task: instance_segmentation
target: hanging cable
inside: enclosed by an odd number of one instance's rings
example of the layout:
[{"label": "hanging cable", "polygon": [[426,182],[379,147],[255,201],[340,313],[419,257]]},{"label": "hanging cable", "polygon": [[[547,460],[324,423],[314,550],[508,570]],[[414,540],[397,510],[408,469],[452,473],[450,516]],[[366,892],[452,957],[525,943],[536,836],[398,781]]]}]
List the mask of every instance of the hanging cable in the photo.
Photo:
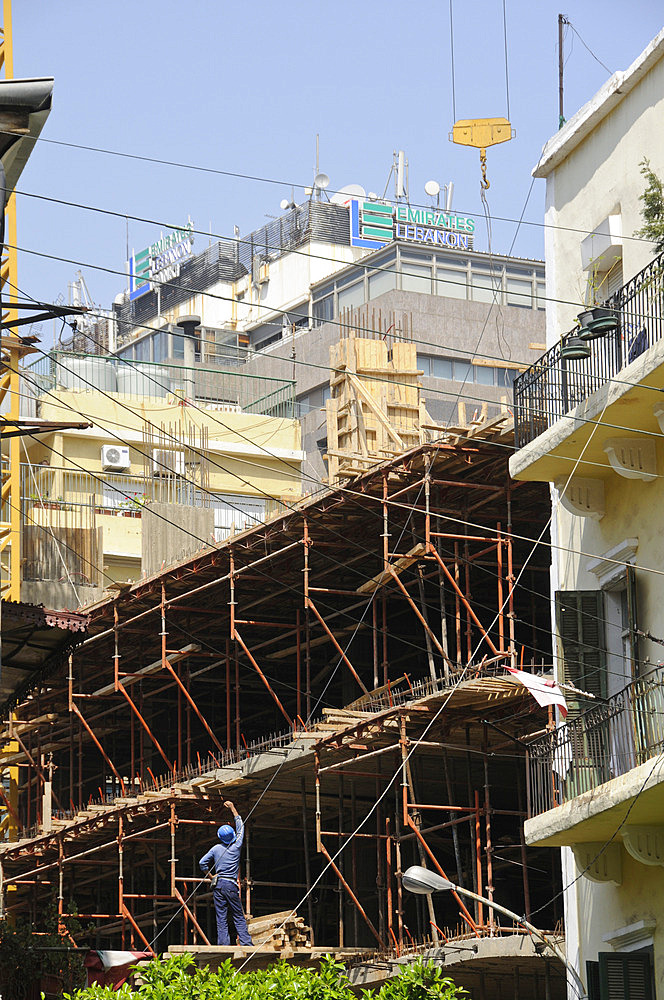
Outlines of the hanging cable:
[{"label": "hanging cable", "polygon": [[453,121],[456,122],[456,107],[455,84],[455,70],[454,47],[453,9],[453,0],[449,0],[450,41],[451,55],[451,72],[452,94],[453,116]]},{"label": "hanging cable", "polygon": [[504,48],[505,76],[506,97],[507,111],[507,119],[510,120],[510,100],[509,81],[508,58],[508,42],[507,33],[506,10],[506,0],[502,0],[503,14]]}]

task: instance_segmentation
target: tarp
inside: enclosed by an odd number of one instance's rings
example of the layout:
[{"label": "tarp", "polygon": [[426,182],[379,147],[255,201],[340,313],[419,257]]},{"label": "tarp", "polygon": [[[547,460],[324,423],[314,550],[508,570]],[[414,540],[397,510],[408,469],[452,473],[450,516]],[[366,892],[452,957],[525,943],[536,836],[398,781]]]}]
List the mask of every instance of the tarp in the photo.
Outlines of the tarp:
[{"label": "tarp", "polygon": [[105,986],[110,986],[116,990],[128,980],[131,967],[141,960],[152,958],[151,952],[120,951],[104,950],[90,950],[84,960],[84,965],[87,971],[87,986],[97,984]]},{"label": "tarp", "polygon": [[558,707],[563,717],[567,716],[568,710],[566,700],[560,688],[554,681],[546,679],[540,675],[536,675],[507,666],[508,671],[527,688],[540,706],[545,707],[553,705]]}]

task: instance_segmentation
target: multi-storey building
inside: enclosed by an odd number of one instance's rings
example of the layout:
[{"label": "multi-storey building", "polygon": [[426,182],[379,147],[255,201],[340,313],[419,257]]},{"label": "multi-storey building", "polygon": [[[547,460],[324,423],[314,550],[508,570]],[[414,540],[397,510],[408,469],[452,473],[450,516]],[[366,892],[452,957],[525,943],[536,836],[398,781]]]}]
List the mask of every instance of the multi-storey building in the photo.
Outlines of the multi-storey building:
[{"label": "multi-storey building", "polygon": [[47,421],[62,420],[63,415],[90,425],[57,430],[23,442],[21,452],[22,568],[23,596],[33,602],[55,607],[73,607],[98,598],[109,583],[132,581],[153,573],[184,555],[262,522],[278,502],[288,504],[300,496],[301,461],[300,426],[293,416],[293,382],[245,375],[212,367],[146,363],[136,366],[115,357],[79,355],[55,351],[22,370],[22,382],[35,414]]},{"label": "multi-storey building", "polygon": [[[475,250],[475,220],[454,213],[335,195],[329,202],[315,196],[300,206],[290,203],[282,216],[244,237],[216,242],[194,255],[190,228],[153,245],[132,257],[128,291],[116,298],[117,354],[131,362],[217,365],[246,364],[245,373],[295,380],[297,409],[302,425],[309,488],[327,475],[323,457],[326,445],[324,404],[329,392],[329,347],[339,339],[341,326],[349,324],[415,341],[428,412],[437,421],[459,423],[458,401],[466,405],[467,420],[476,412],[491,416],[510,403],[513,377],[530,363],[544,344],[544,268],[542,262]],[[178,325],[185,317],[196,317],[197,323]]]},{"label": "multi-storey building", "polygon": [[641,234],[645,159],[658,177],[664,176],[664,35],[662,31],[626,71],[614,74],[603,87],[546,145],[534,173],[546,179],[547,353],[514,381],[518,449],[509,465],[515,479],[552,483],[552,567],[559,678],[585,694],[571,692],[568,719],[529,747],[530,818],[524,830],[529,845],[561,846],[568,951],[592,998],[656,996],[664,987],[664,738],[663,601],[661,506],[664,495],[664,456],[660,448],[664,420],[664,259]]}]

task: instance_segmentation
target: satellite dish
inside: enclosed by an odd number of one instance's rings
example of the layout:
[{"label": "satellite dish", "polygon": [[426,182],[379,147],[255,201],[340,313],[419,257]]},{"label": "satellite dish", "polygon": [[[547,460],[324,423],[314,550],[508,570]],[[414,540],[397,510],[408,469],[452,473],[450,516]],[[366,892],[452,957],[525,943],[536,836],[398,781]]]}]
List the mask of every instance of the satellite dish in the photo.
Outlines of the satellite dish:
[{"label": "satellite dish", "polygon": [[283,198],[280,203],[280,207],[282,210],[286,210],[290,207],[290,203],[287,198]]},{"label": "satellite dish", "polygon": [[377,201],[379,196],[376,192],[370,191],[367,196],[370,202],[371,201]]},{"label": "satellite dish", "polygon": [[435,180],[430,180],[425,183],[424,188],[426,194],[431,197],[437,197],[440,192],[440,184]]},{"label": "satellite dish", "polygon": [[328,187],[330,183],[330,179],[328,175],[324,173],[317,173],[314,179],[314,187],[319,190],[324,190]]},{"label": "satellite dish", "polygon": [[366,191],[360,184],[348,184],[332,195],[329,202],[339,205],[347,205],[352,198],[363,199],[366,197]]}]

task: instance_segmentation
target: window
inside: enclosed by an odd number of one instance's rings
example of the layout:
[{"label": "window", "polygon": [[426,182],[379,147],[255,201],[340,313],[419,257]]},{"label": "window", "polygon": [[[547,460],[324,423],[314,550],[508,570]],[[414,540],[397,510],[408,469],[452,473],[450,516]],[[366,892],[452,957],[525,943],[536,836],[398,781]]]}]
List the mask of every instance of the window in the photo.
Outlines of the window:
[{"label": "window", "polygon": [[589,1000],[644,1000],[654,1000],[655,996],[652,961],[649,951],[637,951],[628,953],[614,952],[610,953],[600,952],[598,956],[599,962],[586,962]]},{"label": "window", "polygon": [[364,288],[364,283],[362,279],[361,281],[355,284],[338,291],[338,303],[339,313],[343,310],[356,308],[362,305],[365,301]]},{"label": "window", "polygon": [[474,378],[472,369],[473,367],[470,362],[455,360],[454,363],[454,380],[461,382],[473,382]]},{"label": "window", "polygon": [[184,359],[184,337],[179,328],[171,334],[172,346],[172,357],[175,359]]},{"label": "window", "polygon": [[[265,520],[265,500],[257,497],[248,497],[232,494],[215,494],[210,501],[214,511],[215,540],[220,541],[227,537],[234,527],[236,531],[251,527]],[[200,497],[197,505],[201,504]]]},{"label": "window", "polygon": [[474,367],[475,380],[478,384],[489,385],[494,385],[495,369],[489,366],[483,366],[479,365]]},{"label": "window", "polygon": [[431,294],[432,287],[431,276],[432,273],[430,265],[419,264],[408,262],[402,262],[402,290]]},{"label": "window", "polygon": [[282,337],[281,329],[279,332],[272,335],[258,342],[253,345],[254,350],[259,351],[263,350],[268,346],[279,341],[281,341]]},{"label": "window", "polygon": [[507,304],[518,307],[528,309],[532,308],[532,283],[530,279],[522,278],[517,278],[507,275]]},{"label": "window", "polygon": [[536,283],[536,308],[543,311],[546,307],[546,286],[544,281],[538,281]]},{"label": "window", "polygon": [[465,271],[447,268],[438,266],[436,272],[435,290],[438,295],[446,297],[465,299],[467,298],[467,276]]},{"label": "window", "polygon": [[150,337],[144,337],[135,344],[135,357],[137,361],[150,362]]},{"label": "window", "polygon": [[474,271],[471,278],[472,294],[472,300],[480,302],[491,303],[496,302],[497,304],[501,302],[501,291],[502,283],[500,275],[494,276],[487,274],[479,274]]},{"label": "window", "polygon": [[333,320],[334,316],[334,295],[333,293],[318,300],[313,302],[313,316],[315,325],[319,325],[326,322]]},{"label": "window", "polygon": [[512,388],[515,378],[519,373],[519,369],[505,368],[495,368],[496,376],[496,384],[501,387]]},{"label": "window", "polygon": [[[562,651],[564,681],[601,699],[606,698],[607,686],[606,659],[606,633],[603,594],[600,590],[583,591],[558,591],[555,596],[557,629]],[[587,703],[568,699],[568,718],[581,713],[587,707]]]},{"label": "window", "polygon": [[152,338],[153,344],[152,349],[153,361],[158,363],[164,361],[167,356],[167,351],[168,347],[167,342],[167,335],[166,331],[159,331],[158,333],[154,334]]},{"label": "window", "polygon": [[372,299],[376,297],[396,288],[396,273],[393,265],[389,270],[385,270],[369,272],[368,283],[369,291],[368,298]]},{"label": "window", "polygon": [[431,374],[438,378],[452,379],[454,376],[453,364],[452,360],[444,358],[434,357],[431,360],[432,364],[431,367],[432,369]]}]

